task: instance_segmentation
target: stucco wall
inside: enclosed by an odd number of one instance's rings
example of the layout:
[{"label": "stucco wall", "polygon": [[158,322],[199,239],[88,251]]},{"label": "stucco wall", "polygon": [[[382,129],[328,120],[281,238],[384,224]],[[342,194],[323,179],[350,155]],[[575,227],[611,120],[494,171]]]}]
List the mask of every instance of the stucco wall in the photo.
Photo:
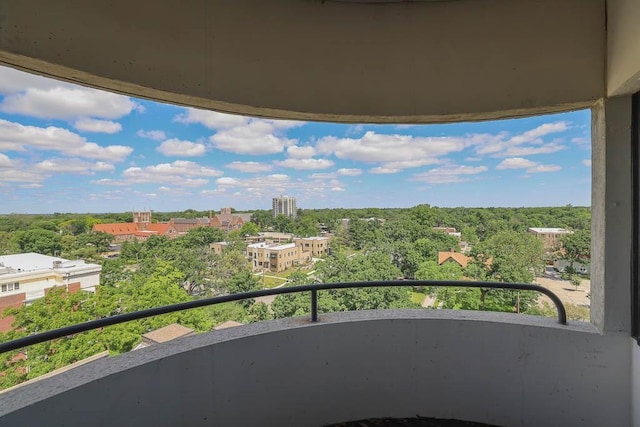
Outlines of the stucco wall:
[{"label": "stucco wall", "polygon": [[317,426],[340,421],[383,416],[426,416],[463,419],[510,426],[630,426],[629,337],[625,334],[598,334],[590,324],[560,326],[550,319],[514,315],[437,310],[406,310],[402,311],[358,312],[323,315],[319,324],[310,324],[307,319],[288,319],[237,327],[174,341],[94,363],[0,396],[0,423],[4,425],[132,425]]},{"label": "stucco wall", "polygon": [[636,0],[607,0],[607,96],[614,96],[633,93],[640,90],[640,3]]},{"label": "stucco wall", "polygon": [[79,2],[74,0],[42,1],[7,0],[0,3],[0,62],[81,83],[161,100],[249,114],[335,121],[378,122],[422,122],[493,118],[587,106],[604,95],[605,25],[605,0],[464,0],[452,2],[400,2],[392,4],[345,3],[319,0],[189,0],[178,2],[167,0],[143,0],[131,2]]}]

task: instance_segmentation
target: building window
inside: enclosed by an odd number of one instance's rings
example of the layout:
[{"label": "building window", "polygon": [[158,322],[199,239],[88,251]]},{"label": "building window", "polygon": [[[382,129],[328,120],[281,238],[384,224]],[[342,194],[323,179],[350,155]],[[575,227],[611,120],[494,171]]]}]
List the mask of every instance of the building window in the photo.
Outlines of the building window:
[{"label": "building window", "polygon": [[14,290],[18,290],[20,289],[19,284],[19,282],[13,282],[15,283],[2,284],[1,287],[1,292],[9,292]]}]

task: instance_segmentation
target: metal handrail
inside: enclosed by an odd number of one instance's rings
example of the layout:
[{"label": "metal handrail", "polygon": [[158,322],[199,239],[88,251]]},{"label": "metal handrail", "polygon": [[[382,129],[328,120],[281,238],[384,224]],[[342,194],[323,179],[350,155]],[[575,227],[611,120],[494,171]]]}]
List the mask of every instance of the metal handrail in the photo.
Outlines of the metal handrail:
[{"label": "metal handrail", "polygon": [[189,309],[259,297],[311,291],[311,321],[316,322],[318,318],[318,291],[323,290],[357,288],[384,287],[413,287],[417,286],[482,288],[516,290],[535,291],[547,295],[552,301],[556,307],[558,315],[558,323],[565,325],[567,324],[565,307],[557,295],[548,289],[538,285],[530,284],[488,282],[454,281],[393,280],[395,281],[386,281],[327,283],[266,289],[196,300],[107,317],[36,334],[6,342],[0,344],[0,354],[47,341],[91,330],[126,322],[179,311]]}]

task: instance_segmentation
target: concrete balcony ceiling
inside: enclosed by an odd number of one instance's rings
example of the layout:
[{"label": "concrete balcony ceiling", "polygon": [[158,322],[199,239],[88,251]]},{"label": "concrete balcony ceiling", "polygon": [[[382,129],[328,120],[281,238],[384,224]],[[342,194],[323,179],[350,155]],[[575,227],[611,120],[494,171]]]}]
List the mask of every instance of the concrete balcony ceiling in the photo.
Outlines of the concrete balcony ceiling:
[{"label": "concrete balcony ceiling", "polygon": [[[357,122],[432,122],[487,119],[587,107],[605,95],[606,28],[605,0],[476,0],[403,2],[295,0],[189,1],[143,0],[131,3],[59,1],[43,2],[7,0],[0,3],[0,62],[36,73],[145,98],[242,114],[310,120]],[[615,83],[619,88],[625,83],[637,61],[619,55],[622,66]],[[621,30],[620,41],[636,28],[629,25]]]}]

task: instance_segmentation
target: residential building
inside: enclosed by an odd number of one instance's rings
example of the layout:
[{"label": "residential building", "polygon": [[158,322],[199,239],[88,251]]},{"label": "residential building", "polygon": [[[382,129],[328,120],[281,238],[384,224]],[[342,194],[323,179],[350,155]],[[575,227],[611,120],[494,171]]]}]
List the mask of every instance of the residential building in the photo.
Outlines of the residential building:
[{"label": "residential building", "polygon": [[459,232],[453,227],[433,227],[432,229],[435,231],[439,231],[455,237],[459,240],[461,239],[461,232]]},{"label": "residential building", "polygon": [[295,243],[277,244],[272,244],[265,242],[260,242],[247,245],[246,255],[251,264],[252,270],[268,270],[276,272],[280,272],[311,259],[311,251],[302,251],[302,248]]},{"label": "residential building", "polygon": [[460,251],[461,252],[464,254],[469,254],[471,251],[473,247],[474,246],[470,243],[466,241],[459,241],[459,245]]},{"label": "residential building", "polygon": [[329,249],[329,237],[307,237],[305,238],[294,238],[293,241],[297,246],[299,246],[302,252],[311,252],[311,257],[319,257],[324,255],[328,253]]},{"label": "residential building", "polygon": [[539,240],[543,243],[543,247],[545,251],[552,251],[558,249],[560,246],[560,238],[568,234],[572,234],[574,232],[572,231],[561,228],[545,228],[531,227],[526,231],[531,234],[532,234]]},{"label": "residential building", "polygon": [[257,236],[249,236],[248,240],[253,243],[265,241],[271,243],[289,243],[293,241],[294,235],[293,233],[271,232],[259,232]]},{"label": "residential building", "polygon": [[438,265],[442,265],[449,262],[453,262],[463,268],[466,268],[471,258],[462,253],[454,252],[438,252]]},{"label": "residential building", "polygon": [[[590,274],[590,259],[582,259],[579,261],[575,261],[571,264],[574,272],[587,275]],[[560,272],[565,272],[567,268],[570,264],[570,261],[566,259],[553,259],[553,267]]]},{"label": "residential building", "polygon": [[215,242],[210,244],[210,248],[214,254],[219,255],[228,247],[229,243],[224,241],[222,242]]},{"label": "residential building", "polygon": [[225,231],[231,231],[240,229],[244,223],[250,221],[250,214],[243,214],[249,216],[249,219],[246,220],[240,215],[233,214],[231,208],[222,208],[220,214],[216,214],[212,219],[210,226],[221,229]]},{"label": "residential building", "polygon": [[[0,256],[0,314],[7,308],[16,308],[42,297],[53,287],[63,287],[72,293],[81,290],[94,292],[100,281],[101,265],[88,263],[82,260],[71,260],[34,253],[17,254]],[[0,319],[0,330],[8,330],[13,319]]]},{"label": "residential building", "polygon": [[291,218],[295,218],[297,214],[296,198],[288,196],[280,196],[272,199],[272,208],[273,216],[275,217],[280,214]]}]

